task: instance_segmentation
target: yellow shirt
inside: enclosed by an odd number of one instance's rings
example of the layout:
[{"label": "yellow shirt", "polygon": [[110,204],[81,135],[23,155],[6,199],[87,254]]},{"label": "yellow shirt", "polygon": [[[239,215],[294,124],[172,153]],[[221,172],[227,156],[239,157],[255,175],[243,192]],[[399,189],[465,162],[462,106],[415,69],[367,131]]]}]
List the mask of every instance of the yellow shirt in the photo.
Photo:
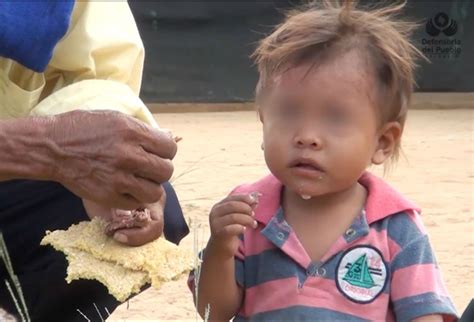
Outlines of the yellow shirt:
[{"label": "yellow shirt", "polygon": [[91,110],[105,109],[119,111],[135,117],[153,126],[158,127],[152,115],[138,96],[140,88],[144,59],[144,48],[132,14],[126,1],[76,1],[68,31],[61,41],[56,46],[51,60],[44,73],[37,73],[9,59],[0,57],[0,118],[15,118],[33,115],[52,115],[78,109]]}]

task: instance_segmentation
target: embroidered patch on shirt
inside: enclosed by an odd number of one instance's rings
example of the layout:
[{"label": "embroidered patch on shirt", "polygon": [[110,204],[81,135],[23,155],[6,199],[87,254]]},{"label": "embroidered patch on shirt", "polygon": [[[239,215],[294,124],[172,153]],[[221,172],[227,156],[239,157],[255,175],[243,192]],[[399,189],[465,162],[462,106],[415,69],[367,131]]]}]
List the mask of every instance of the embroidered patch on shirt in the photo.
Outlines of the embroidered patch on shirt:
[{"label": "embroidered patch on shirt", "polygon": [[342,256],[336,268],[336,283],[339,291],[352,301],[359,303],[369,303],[382,293],[388,280],[387,267],[380,251],[369,245],[359,245],[347,250]]}]

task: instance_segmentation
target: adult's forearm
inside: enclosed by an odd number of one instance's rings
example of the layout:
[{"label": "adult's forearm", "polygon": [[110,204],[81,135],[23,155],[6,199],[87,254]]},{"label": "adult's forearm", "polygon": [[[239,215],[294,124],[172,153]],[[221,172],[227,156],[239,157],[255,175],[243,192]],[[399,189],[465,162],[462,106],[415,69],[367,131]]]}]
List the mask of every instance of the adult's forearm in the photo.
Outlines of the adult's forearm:
[{"label": "adult's forearm", "polygon": [[0,120],[0,180],[19,179],[49,180],[59,182],[67,189],[81,198],[88,199],[108,207],[131,210],[159,200],[163,192],[160,183],[169,180],[173,171],[171,160],[176,153],[176,142],[166,133],[148,126],[124,114],[110,111],[91,111],[78,110],[52,116],[32,117],[13,120]]},{"label": "adult's forearm", "polygon": [[16,179],[53,180],[54,168],[54,160],[53,145],[49,137],[48,132],[53,122],[53,117],[26,117],[24,118],[5,120],[0,120],[0,181]]}]

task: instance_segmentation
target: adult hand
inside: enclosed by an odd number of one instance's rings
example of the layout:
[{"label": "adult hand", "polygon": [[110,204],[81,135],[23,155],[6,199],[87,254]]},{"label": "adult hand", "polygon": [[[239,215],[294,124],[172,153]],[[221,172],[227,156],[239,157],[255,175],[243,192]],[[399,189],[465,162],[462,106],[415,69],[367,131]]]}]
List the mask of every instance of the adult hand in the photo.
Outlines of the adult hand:
[{"label": "adult hand", "polygon": [[51,128],[48,132],[48,144],[53,155],[54,165],[52,176],[54,180],[59,182],[72,192],[84,199],[88,199],[110,208],[135,209],[158,201],[163,194],[163,190],[160,184],[171,177],[173,170],[171,159],[175,156],[177,149],[176,143],[169,133],[153,128],[140,121],[121,113],[109,111],[84,111],[78,110],[54,116]]},{"label": "adult hand", "polygon": [[89,200],[83,200],[83,204],[87,214],[90,218],[99,217],[106,221],[105,233],[121,243],[131,246],[139,246],[152,241],[158,238],[162,235],[164,226],[164,209],[166,202],[166,193],[163,193],[159,201],[152,204],[148,204],[141,208],[130,211],[128,210],[107,208]]},{"label": "adult hand", "polygon": [[131,246],[141,246],[158,238],[163,234],[164,224],[164,216],[165,194],[163,194],[163,199],[156,203],[147,205],[143,208],[132,211],[132,217],[127,216],[127,218],[120,214],[118,210],[113,214],[115,218],[106,228],[106,233],[119,242]]}]

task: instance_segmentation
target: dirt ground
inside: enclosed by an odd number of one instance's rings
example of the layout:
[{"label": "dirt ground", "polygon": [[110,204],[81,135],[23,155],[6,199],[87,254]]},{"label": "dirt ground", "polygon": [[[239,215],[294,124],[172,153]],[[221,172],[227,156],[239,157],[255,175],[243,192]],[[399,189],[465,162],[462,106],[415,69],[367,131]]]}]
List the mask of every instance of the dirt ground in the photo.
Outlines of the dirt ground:
[{"label": "dirt ground", "polygon": [[[422,207],[422,217],[427,228],[450,293],[458,310],[462,311],[474,295],[474,239],[473,202],[474,198],[473,173],[473,110],[412,110],[409,115],[403,142],[405,157],[390,174],[384,175],[386,179]],[[255,112],[225,112],[221,113],[200,113],[162,114],[156,117],[161,126],[171,129],[175,134],[184,137],[179,144],[179,152],[175,160],[175,172],[173,183],[179,195],[186,217],[201,228],[197,229],[202,245],[206,242],[208,235],[208,212],[214,203],[223,198],[232,188],[241,183],[253,181],[267,173],[261,149],[261,127]],[[159,290],[149,289],[118,308],[107,321],[157,320],[197,321],[191,295],[186,286],[186,277],[167,284]],[[188,236],[180,245],[193,249],[193,236]],[[381,175],[383,170],[375,167],[374,172]]]}]

